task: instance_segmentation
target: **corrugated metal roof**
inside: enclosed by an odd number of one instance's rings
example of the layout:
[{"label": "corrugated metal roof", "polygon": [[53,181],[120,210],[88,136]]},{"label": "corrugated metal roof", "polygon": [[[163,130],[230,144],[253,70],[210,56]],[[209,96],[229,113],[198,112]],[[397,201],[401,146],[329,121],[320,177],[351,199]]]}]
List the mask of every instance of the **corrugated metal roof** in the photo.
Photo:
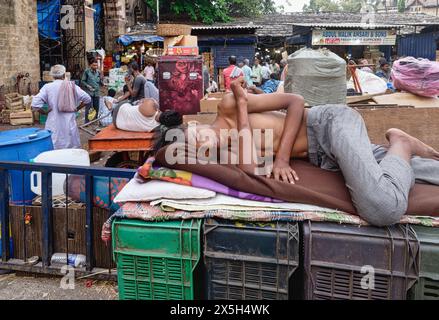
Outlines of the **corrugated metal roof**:
[{"label": "corrugated metal roof", "polygon": [[259,29],[263,28],[263,26],[255,25],[215,25],[211,26],[192,26],[192,29],[195,30],[213,30],[232,29]]},{"label": "corrugated metal roof", "polygon": [[382,24],[377,24],[355,23],[292,23],[293,26],[314,27],[320,27],[347,28],[352,28],[373,29],[382,28],[386,29],[393,28],[399,28],[404,27],[404,25]]}]

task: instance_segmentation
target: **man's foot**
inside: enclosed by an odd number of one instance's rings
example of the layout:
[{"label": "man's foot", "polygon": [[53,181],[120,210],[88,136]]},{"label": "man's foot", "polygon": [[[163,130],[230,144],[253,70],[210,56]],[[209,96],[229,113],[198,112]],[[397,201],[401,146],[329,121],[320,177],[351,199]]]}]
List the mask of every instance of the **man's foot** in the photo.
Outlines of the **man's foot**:
[{"label": "man's foot", "polygon": [[404,139],[409,142],[412,149],[413,154],[423,158],[427,158],[437,160],[439,161],[439,152],[435,150],[435,149],[416,138],[399,129],[393,128],[387,131],[386,135],[386,139],[390,142],[394,139]]}]

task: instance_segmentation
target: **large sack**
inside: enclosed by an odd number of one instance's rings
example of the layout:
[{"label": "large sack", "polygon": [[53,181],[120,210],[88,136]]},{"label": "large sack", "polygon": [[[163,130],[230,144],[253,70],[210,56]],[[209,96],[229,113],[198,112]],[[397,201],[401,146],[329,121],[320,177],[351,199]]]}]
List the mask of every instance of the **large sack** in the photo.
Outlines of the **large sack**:
[{"label": "large sack", "polygon": [[346,96],[347,92],[346,81],[346,62],[340,57],[326,49],[321,49],[315,50],[307,48],[303,48],[290,55],[288,59],[288,72],[285,81],[285,92],[298,94],[304,97],[305,101],[311,106],[329,104],[346,104]]},{"label": "large sack", "polygon": [[435,97],[439,96],[439,63],[425,59],[417,59],[413,57],[405,57],[407,58],[400,59],[394,62],[391,74],[393,80],[393,84],[396,89],[410,92],[417,95],[428,97]]},{"label": "large sack", "polygon": [[[363,71],[357,68],[356,74],[362,90],[363,94],[376,94],[385,93],[387,90],[387,85],[386,81],[379,77],[369,72]],[[347,88],[355,88],[352,78],[347,82]]]}]

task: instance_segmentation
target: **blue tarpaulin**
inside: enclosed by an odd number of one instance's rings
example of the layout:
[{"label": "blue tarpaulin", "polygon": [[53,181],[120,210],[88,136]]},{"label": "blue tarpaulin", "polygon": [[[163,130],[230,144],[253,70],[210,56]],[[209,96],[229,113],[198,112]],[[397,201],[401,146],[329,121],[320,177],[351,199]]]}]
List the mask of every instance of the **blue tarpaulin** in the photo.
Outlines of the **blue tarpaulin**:
[{"label": "blue tarpaulin", "polygon": [[163,42],[164,38],[160,36],[151,35],[145,34],[139,34],[135,35],[123,35],[118,38],[117,42],[125,46],[127,46],[134,42],[141,41],[147,42],[150,43],[159,42]]},{"label": "blue tarpaulin", "polygon": [[94,16],[94,22],[95,40],[95,44],[102,44],[103,42],[103,31],[105,30],[102,30],[101,21],[103,13],[103,5],[102,3],[98,3],[93,5],[94,11],[95,9]]},{"label": "blue tarpaulin", "polygon": [[60,34],[60,0],[49,0],[47,1],[38,1],[37,5],[38,17],[38,27],[39,33],[42,37],[54,40],[60,40]]}]

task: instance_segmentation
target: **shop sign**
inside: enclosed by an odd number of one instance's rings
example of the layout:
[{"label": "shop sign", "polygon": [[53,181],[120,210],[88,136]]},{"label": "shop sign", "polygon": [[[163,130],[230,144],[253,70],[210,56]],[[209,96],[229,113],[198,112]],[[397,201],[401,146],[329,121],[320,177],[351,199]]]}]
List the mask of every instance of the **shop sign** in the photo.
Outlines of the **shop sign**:
[{"label": "shop sign", "polygon": [[312,46],[323,46],[337,45],[341,46],[356,45],[396,45],[396,30],[313,30],[312,35]]}]

